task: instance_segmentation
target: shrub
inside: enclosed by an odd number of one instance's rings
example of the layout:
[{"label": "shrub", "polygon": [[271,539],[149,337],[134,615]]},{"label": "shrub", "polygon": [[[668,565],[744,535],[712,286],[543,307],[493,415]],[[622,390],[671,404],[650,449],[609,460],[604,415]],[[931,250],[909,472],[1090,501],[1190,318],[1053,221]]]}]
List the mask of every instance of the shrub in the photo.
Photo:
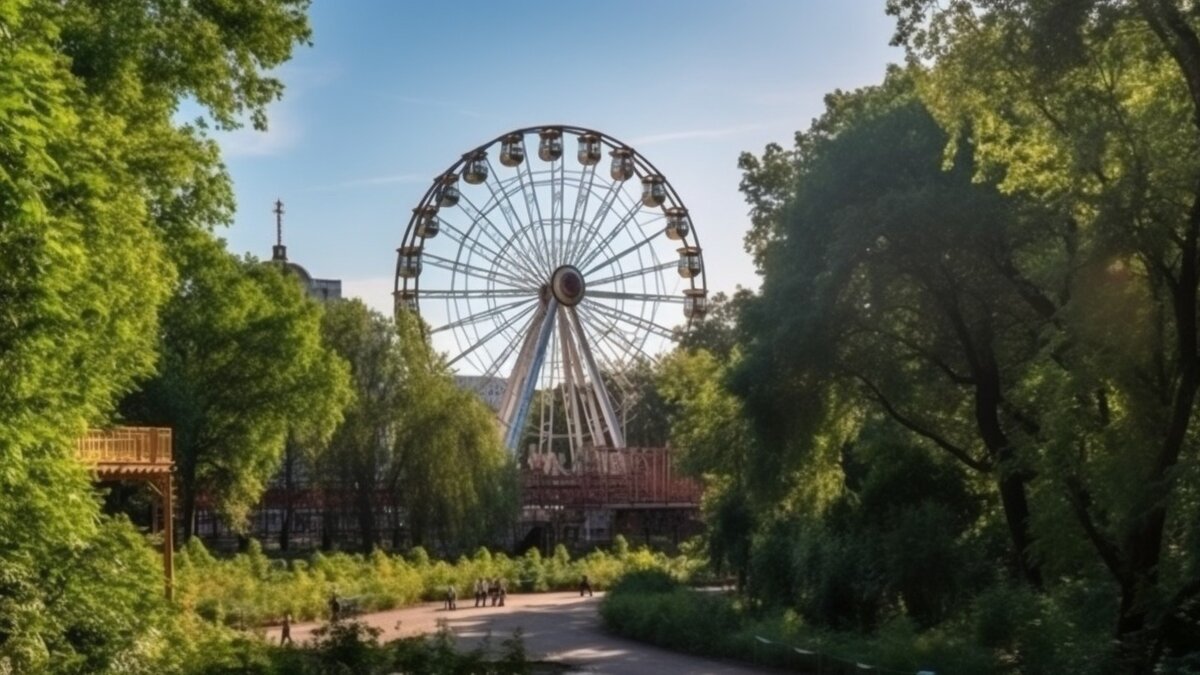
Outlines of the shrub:
[{"label": "shrub", "polygon": [[442,600],[447,586],[455,585],[460,597],[469,597],[475,579],[503,577],[512,591],[575,590],[582,576],[587,575],[594,589],[607,589],[626,571],[655,570],[662,574],[685,579],[702,564],[698,561],[682,557],[671,558],[645,549],[631,550],[625,543],[622,554],[596,551],[574,561],[561,546],[550,558],[533,551],[515,559],[480,548],[471,558],[461,557],[453,562],[431,560],[423,549],[415,548],[405,557],[377,551],[369,555],[315,553],[307,560],[271,560],[253,542],[243,554],[221,559],[215,558],[195,539],[180,550],[177,567],[176,602],[187,611],[211,622],[247,628],[277,622],[288,612],[297,620],[311,620],[327,616],[331,594],[351,601],[361,611],[386,610],[426,600]]}]

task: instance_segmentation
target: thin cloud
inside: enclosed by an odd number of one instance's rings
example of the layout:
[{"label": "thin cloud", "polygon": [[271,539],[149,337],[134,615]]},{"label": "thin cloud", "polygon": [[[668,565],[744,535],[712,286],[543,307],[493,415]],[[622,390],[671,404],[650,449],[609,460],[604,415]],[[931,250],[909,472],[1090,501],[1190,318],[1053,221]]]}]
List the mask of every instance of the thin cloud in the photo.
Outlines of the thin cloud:
[{"label": "thin cloud", "polygon": [[396,101],[409,104],[436,108],[446,110],[468,117],[479,119],[485,119],[487,116],[476,111],[462,107],[452,102],[435,99],[392,95],[388,97]]},{"label": "thin cloud", "polygon": [[357,188],[373,187],[385,185],[404,184],[432,181],[432,177],[418,174],[390,174],[349,180],[341,182],[317,186],[309,189],[313,191],[334,191]]},{"label": "thin cloud", "polygon": [[630,143],[635,146],[641,146],[685,140],[722,138],[760,130],[766,127],[762,124],[747,124],[724,128],[710,129],[688,130],[648,135],[633,139]]},{"label": "thin cloud", "polygon": [[284,153],[297,145],[303,136],[301,127],[288,104],[277,104],[268,113],[268,126],[266,131],[255,130],[248,122],[241,128],[230,131],[218,131],[213,134],[221,149],[223,156],[229,158],[274,156]]}]

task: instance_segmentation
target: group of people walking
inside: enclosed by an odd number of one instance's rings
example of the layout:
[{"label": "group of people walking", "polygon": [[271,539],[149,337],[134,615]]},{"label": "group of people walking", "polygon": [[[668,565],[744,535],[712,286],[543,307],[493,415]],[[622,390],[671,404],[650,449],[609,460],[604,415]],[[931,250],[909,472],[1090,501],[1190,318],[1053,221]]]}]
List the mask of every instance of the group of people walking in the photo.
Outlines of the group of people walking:
[{"label": "group of people walking", "polygon": [[[477,579],[473,585],[474,591],[475,607],[487,607],[490,598],[491,606],[504,606],[507,593],[507,581],[499,576],[490,580],[482,578]],[[457,592],[453,584],[447,587],[444,609],[449,610],[457,610],[456,602]]]}]

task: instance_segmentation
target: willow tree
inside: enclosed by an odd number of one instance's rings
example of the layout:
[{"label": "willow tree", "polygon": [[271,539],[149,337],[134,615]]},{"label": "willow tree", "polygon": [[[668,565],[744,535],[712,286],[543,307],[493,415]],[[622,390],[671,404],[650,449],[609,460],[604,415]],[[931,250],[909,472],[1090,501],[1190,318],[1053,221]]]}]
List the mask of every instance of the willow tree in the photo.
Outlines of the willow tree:
[{"label": "willow tree", "polygon": [[503,530],[516,515],[515,464],[502,444],[494,414],[478,396],[456,386],[441,357],[433,351],[416,316],[405,312],[397,316],[397,337],[407,379],[395,437],[394,458],[388,481],[407,514],[411,543],[422,546],[437,542],[454,547],[475,545]]}]

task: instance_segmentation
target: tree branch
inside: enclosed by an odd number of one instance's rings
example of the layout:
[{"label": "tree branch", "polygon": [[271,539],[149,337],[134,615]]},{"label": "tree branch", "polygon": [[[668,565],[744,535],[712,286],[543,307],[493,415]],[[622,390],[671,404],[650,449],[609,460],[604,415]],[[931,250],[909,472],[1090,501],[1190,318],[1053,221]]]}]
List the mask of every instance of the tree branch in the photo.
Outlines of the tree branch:
[{"label": "tree branch", "polygon": [[982,473],[990,472],[992,467],[990,461],[976,459],[971,456],[968,451],[951,442],[943,436],[919,423],[902,413],[892,404],[878,387],[868,378],[857,372],[850,373],[871,391],[873,396],[888,415],[901,425],[913,432],[931,441],[971,468]]},{"label": "tree branch", "polygon": [[1119,583],[1125,585],[1129,580],[1129,575],[1117,545],[1100,531],[1093,518],[1090,510],[1092,502],[1090,494],[1076,475],[1069,473],[1064,480],[1067,491],[1067,495],[1073,512],[1089,540],[1110,572]]}]

